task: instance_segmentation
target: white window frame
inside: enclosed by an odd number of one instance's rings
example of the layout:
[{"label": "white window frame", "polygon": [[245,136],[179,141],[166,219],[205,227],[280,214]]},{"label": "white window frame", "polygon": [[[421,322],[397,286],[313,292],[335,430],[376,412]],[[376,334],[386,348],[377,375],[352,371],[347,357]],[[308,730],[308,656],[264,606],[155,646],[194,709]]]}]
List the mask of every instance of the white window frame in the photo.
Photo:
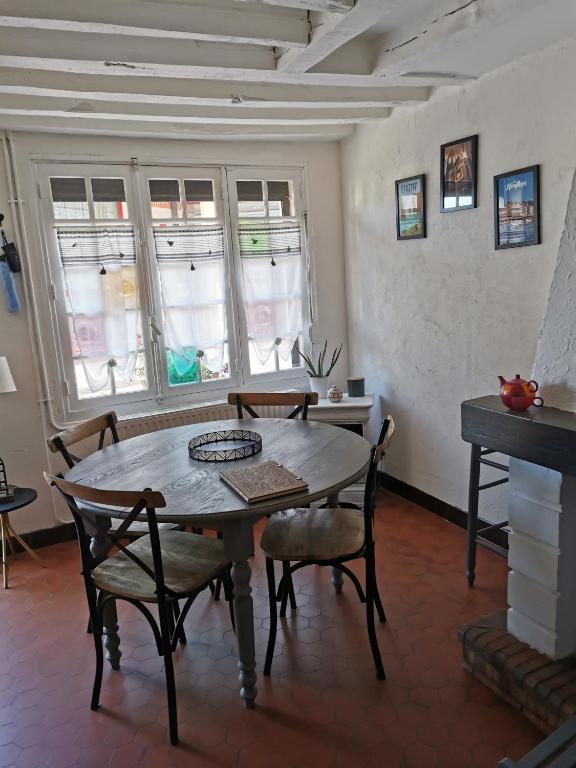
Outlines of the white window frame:
[{"label": "white window frame", "polygon": [[[235,179],[293,181],[295,216],[283,220],[299,220],[303,234],[302,265],[302,332],[304,352],[310,349],[308,334],[311,321],[311,308],[315,299],[307,231],[306,172],[304,167],[214,165],[137,160],[104,162],[81,158],[70,162],[45,157],[30,160],[31,180],[38,192],[36,212],[37,234],[42,260],[32,268],[34,302],[51,407],[54,422],[63,425],[73,423],[113,407],[121,415],[145,413],[224,400],[230,390],[305,389],[308,378],[304,366],[255,375],[251,375],[247,334],[242,297],[242,277],[237,233],[238,215]],[[137,270],[142,318],[142,334],[145,350],[148,389],[144,391],[80,399],[75,394],[75,383],[60,272],[61,268],[54,226],[81,226],[95,223],[93,219],[54,219],[50,181],[51,176],[104,177],[124,178],[129,217],[125,220],[101,219],[99,223],[116,224],[129,221],[135,229]],[[151,330],[157,319],[154,310],[161,315],[158,278],[155,273],[152,225],[165,221],[151,216],[148,182],[149,178],[213,179],[215,203],[224,225],[225,259],[230,377],[187,385],[168,386],[163,343]],[[91,212],[91,184],[86,184]],[[183,218],[165,220],[173,223],[187,221]],[[214,220],[191,218],[190,223]]]},{"label": "white window frame", "polygon": [[[239,316],[238,323],[242,353],[242,358],[240,362],[242,378],[246,386],[258,386],[283,380],[285,386],[290,386],[294,381],[302,378],[304,372],[303,363],[300,367],[278,370],[278,353],[274,351],[277,370],[267,373],[251,374],[250,367],[249,342],[243,300],[242,268],[239,239],[237,235],[240,221],[255,222],[264,220],[257,217],[242,219],[238,214],[237,181],[287,181],[292,182],[294,201],[294,215],[289,217],[268,217],[271,222],[291,221],[299,223],[302,231],[302,283],[301,287],[302,299],[302,335],[306,347],[305,330],[310,326],[310,303],[307,277],[308,273],[307,220],[305,200],[304,175],[301,169],[288,168],[247,166],[226,168],[230,207],[232,249],[234,254]],[[263,184],[264,205],[268,208],[267,185]]]}]

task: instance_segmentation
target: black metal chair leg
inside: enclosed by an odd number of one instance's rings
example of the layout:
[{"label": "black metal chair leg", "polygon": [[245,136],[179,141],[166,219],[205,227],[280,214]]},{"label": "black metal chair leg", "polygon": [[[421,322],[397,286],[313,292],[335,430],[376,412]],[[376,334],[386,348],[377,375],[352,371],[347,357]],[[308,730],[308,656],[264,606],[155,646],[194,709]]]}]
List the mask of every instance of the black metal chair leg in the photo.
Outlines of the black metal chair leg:
[{"label": "black metal chair leg", "polygon": [[375,626],[374,615],[375,592],[377,592],[376,584],[374,575],[375,571],[373,548],[368,543],[366,556],[365,560],[366,564],[366,610],[367,626],[370,645],[376,670],[377,677],[382,680],[386,678],[378,643]]},{"label": "black metal chair leg", "polygon": [[379,593],[375,575],[373,576],[374,584],[374,600],[380,623],[386,623],[387,619],[382,603]]},{"label": "black metal chair leg", "polygon": [[236,629],[235,624],[235,619],[233,601],[234,593],[233,588],[233,584],[230,571],[232,567],[228,566],[223,573],[221,577],[224,589],[225,598],[228,603],[232,628],[235,634]]},{"label": "black metal chair leg", "polygon": [[86,633],[88,634],[92,634],[92,622],[90,618],[90,616],[88,619]]},{"label": "black metal chair leg", "polygon": [[266,558],[266,569],[268,584],[268,588],[270,612],[270,628],[264,667],[264,675],[270,675],[275,645],[277,629],[277,604],[274,565],[274,561],[270,558]]},{"label": "black metal chair leg", "polygon": [[220,595],[222,586],[222,580],[219,576],[216,580],[215,585],[213,596],[214,600],[217,601],[220,599]]},{"label": "black metal chair leg", "polygon": [[159,605],[160,623],[165,673],[168,706],[169,728],[170,740],[171,744],[175,746],[179,744],[176,693],[173,660],[170,635],[171,636],[170,626],[173,622],[173,617],[172,608],[168,605],[164,604],[163,606]]},{"label": "black metal chair leg", "polygon": [[104,654],[101,628],[98,622],[98,611],[96,605],[90,612],[90,618],[89,625],[92,631],[94,643],[96,659],[96,664],[91,703],[91,710],[96,711],[99,707],[99,700],[100,696],[103,672]]},{"label": "black metal chair leg", "polygon": [[[178,602],[174,601],[172,604],[173,608],[174,618],[175,625],[177,625],[180,614],[180,608]],[[183,645],[187,643],[187,640],[183,624],[178,633],[178,638],[179,642]]]},{"label": "black metal chair leg", "polygon": [[286,561],[282,561],[283,575],[283,579],[284,589],[281,601],[280,615],[283,619],[286,615],[286,612],[288,600],[290,600],[291,609],[296,611],[297,607],[292,578],[290,571],[290,562]]}]

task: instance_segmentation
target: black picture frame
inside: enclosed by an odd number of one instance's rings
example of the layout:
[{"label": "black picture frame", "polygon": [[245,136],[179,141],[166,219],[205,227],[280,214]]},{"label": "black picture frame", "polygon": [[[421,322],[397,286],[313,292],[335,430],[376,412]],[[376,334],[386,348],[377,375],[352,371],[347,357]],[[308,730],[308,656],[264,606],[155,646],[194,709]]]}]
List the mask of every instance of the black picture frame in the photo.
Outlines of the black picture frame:
[{"label": "black picture frame", "polygon": [[[533,165],[513,171],[503,173],[494,177],[494,226],[495,246],[497,250],[541,244],[540,193],[540,165]],[[507,189],[507,185],[512,185]],[[501,204],[505,200],[505,205]]]},{"label": "black picture frame", "polygon": [[[396,224],[397,240],[409,240],[426,238],[427,234],[426,219],[426,178],[425,174],[420,174],[401,179],[395,181],[396,219]],[[412,194],[420,195],[419,200],[420,204],[416,210],[418,212],[411,229],[414,230],[415,224],[418,228],[410,234],[410,228],[402,232],[403,221],[401,203],[403,193],[402,186],[406,186],[413,184],[420,187],[413,190]]]},{"label": "black picture frame", "polygon": [[[445,213],[477,208],[478,149],[478,134],[446,143],[441,145],[440,152],[440,186],[441,212]],[[463,204],[459,203],[459,197],[470,198],[470,202]],[[447,205],[447,199],[456,198],[456,203],[452,205]],[[461,174],[461,179],[456,177]]]}]

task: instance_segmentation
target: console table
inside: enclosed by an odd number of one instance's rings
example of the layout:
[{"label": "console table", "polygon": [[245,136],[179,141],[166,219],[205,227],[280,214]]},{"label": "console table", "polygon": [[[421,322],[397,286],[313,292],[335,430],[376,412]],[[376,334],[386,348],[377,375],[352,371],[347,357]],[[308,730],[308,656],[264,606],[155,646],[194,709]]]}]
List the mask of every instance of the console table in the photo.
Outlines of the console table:
[{"label": "console table", "polygon": [[466,401],[461,404],[461,427],[463,440],[472,444],[469,485],[467,578],[470,586],[475,582],[476,540],[480,533],[506,526],[505,522],[478,529],[478,491],[509,481],[507,477],[480,486],[480,466],[484,464],[507,471],[507,467],[484,457],[491,453],[500,453],[567,474],[576,476],[576,414],[547,406],[514,412],[506,407],[499,396],[487,396]]}]

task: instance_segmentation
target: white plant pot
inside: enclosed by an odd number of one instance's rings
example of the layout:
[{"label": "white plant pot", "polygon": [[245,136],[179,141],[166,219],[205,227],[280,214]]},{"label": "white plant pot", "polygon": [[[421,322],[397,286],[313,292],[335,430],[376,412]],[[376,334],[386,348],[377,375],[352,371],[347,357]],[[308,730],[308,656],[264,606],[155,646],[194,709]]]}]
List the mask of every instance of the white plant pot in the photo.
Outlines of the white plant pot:
[{"label": "white plant pot", "polygon": [[327,399],[328,387],[329,389],[328,377],[314,377],[310,376],[309,379],[312,392],[317,393],[320,399]]}]

